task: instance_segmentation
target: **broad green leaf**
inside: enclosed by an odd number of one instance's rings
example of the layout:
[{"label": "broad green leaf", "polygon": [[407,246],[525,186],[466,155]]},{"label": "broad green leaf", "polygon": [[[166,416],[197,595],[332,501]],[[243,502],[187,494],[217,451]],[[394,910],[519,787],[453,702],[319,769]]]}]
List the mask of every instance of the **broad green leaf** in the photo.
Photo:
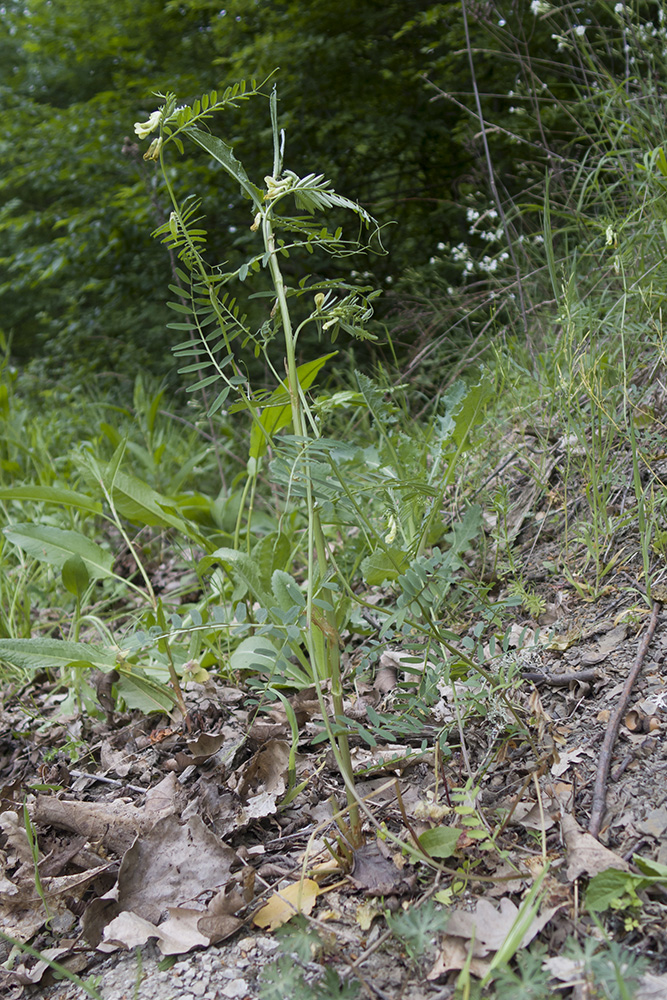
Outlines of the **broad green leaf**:
[{"label": "broad green leaf", "polygon": [[[283,380],[278,388],[264,401],[261,415],[259,419],[259,426],[254,422],[251,430],[250,457],[257,459],[266,452],[268,443],[278,431],[288,426],[292,421],[292,413],[287,382]],[[336,351],[315,360],[303,364],[297,367],[297,375],[300,387],[304,392],[310,387],[319,372],[329,359],[335,356]]]},{"label": "broad green leaf", "polygon": [[145,676],[142,672],[117,667],[121,676],[115,685],[117,692],[123,699],[129,709],[135,709],[145,713],[170,711],[176,703],[176,698],[170,688]]},{"label": "broad green leaf", "polygon": [[273,673],[281,653],[271,639],[266,636],[253,635],[242,640],[232,654],[230,660],[230,666],[233,671],[258,671]]},{"label": "broad green leaf", "polygon": [[78,661],[106,672],[117,668],[116,651],[88,644],[49,638],[33,638],[31,639],[0,639],[0,659],[23,669],[38,671],[48,669],[56,669],[61,670]]},{"label": "broad green leaf", "polygon": [[263,206],[263,191],[250,181],[244,168],[234,155],[231,147],[218,137],[194,127],[184,129],[186,134],[218,161],[239,184],[242,189],[253,202],[257,210],[261,210]]},{"label": "broad green leaf", "polygon": [[270,593],[264,588],[253,559],[246,554],[234,549],[224,547],[218,549],[209,556],[203,558],[197,567],[201,573],[213,565],[221,563],[225,566],[232,579],[242,581],[255,599],[264,607],[268,607],[273,602]]},{"label": "broad green leaf", "polygon": [[116,510],[120,515],[133,523],[157,527],[172,527],[186,536],[201,543],[202,540],[196,526],[180,517],[171,511],[173,502],[157,492],[137,478],[129,474],[117,471],[114,478],[105,473],[105,484],[112,498]]},{"label": "broad green leaf", "polygon": [[633,860],[648,874],[641,874],[610,868],[597,874],[590,880],[585,897],[587,908],[593,912],[602,912],[614,905],[626,906],[638,903],[637,892],[655,884],[667,886],[667,867],[656,862],[634,856]]},{"label": "broad green leaf", "polygon": [[37,485],[26,485],[24,486],[6,487],[0,488],[0,500],[23,500],[40,501],[61,504],[79,509],[88,513],[102,514],[102,504],[83,494],[63,488]]},{"label": "broad green leaf", "polygon": [[252,560],[264,585],[266,581],[266,589],[268,590],[273,572],[290,564],[291,546],[287,535],[283,532],[273,532],[269,533],[259,540],[252,550]]},{"label": "broad green leaf", "polygon": [[389,548],[385,551],[378,549],[362,561],[361,570],[365,583],[370,586],[380,586],[387,581],[392,582],[405,572],[409,564],[408,554],[397,548]]},{"label": "broad green leaf", "polygon": [[90,581],[90,576],[86,564],[80,555],[76,554],[69,557],[63,564],[61,573],[64,587],[72,594],[78,598],[82,597]]},{"label": "broad green leaf", "polygon": [[230,658],[230,668],[234,671],[238,670],[242,671],[259,672],[272,678],[274,686],[281,683],[289,686],[306,687],[312,685],[312,679],[302,670],[288,660],[281,649],[267,636],[253,635],[243,640],[232,654]]},{"label": "broad green leaf", "polygon": [[454,827],[442,826],[438,826],[423,832],[418,838],[421,845],[428,854],[434,858],[446,858],[450,856],[454,853],[461,831]]},{"label": "broad green leaf", "polygon": [[640,870],[648,876],[662,878],[667,882],[667,865],[661,863],[655,860],[648,858],[644,858],[638,855],[633,855],[633,861]]},{"label": "broad green leaf", "polygon": [[300,608],[304,608],[306,604],[305,598],[298,585],[291,575],[283,570],[278,569],[272,574],[271,583],[273,594],[278,605],[282,611],[289,611],[295,606]]},{"label": "broad green leaf", "polygon": [[648,880],[644,878],[618,869],[609,868],[595,875],[590,881],[586,893],[586,905],[590,912],[602,912],[611,906],[625,901],[625,905],[632,900],[637,900],[636,891],[637,887]]},{"label": "broad green leaf", "polygon": [[91,577],[99,579],[113,575],[113,555],[89,539],[77,532],[44,525],[24,524],[17,524],[3,530],[6,537],[33,558],[57,567],[62,567],[70,557],[79,555]]}]

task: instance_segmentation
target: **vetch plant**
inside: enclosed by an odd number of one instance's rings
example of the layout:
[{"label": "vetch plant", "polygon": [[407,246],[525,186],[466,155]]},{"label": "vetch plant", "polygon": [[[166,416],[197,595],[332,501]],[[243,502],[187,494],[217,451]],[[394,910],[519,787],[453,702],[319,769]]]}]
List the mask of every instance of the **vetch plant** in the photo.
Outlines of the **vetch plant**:
[{"label": "vetch plant", "polygon": [[[344,242],[340,228],[331,232],[314,217],[329,209],[350,209],[365,227],[375,226],[373,219],[359,205],[337,194],[322,175],[299,176],[283,166],[285,135],[278,129],[276,89],[270,96],[273,149],[273,168],[260,185],[253,183],[228,144],[205,128],[212,116],[259,92],[254,82],[249,89],[243,84],[204,96],[190,107],[179,107],[174,94],[161,95],[164,104],[134,129],[140,139],[155,135],[144,157],[158,162],[173,207],[168,222],[154,232],[178,259],[171,305],[179,320],[169,326],[187,334],[187,339],[176,345],[173,353],[185,363],[178,371],[198,374],[190,392],[215,385],[218,392],[208,408],[209,417],[226,405],[230,412],[246,411],[252,422],[246,480],[232,548],[220,548],[208,557],[202,569],[221,564],[238,583],[238,598],[247,597],[256,628],[244,652],[270,656],[275,643],[285,644],[314,682],[331,745],[346,787],[353,839],[359,839],[359,819],[346,729],[329,719],[324,691],[329,684],[335,719],[343,716],[337,581],[323,527],[313,464],[330,458],[333,444],[324,439],[306,393],[333,353],[301,365],[297,364],[297,343],[308,324],[333,341],[340,329],[362,339],[371,336],[366,329],[376,293],[338,281],[313,281],[307,274],[297,286],[287,285],[280,262],[298,249],[340,254],[357,245]],[[170,144],[182,152],[185,139],[209,153],[241,188],[251,205],[251,228],[259,244],[257,252],[230,272],[209,264],[204,256],[206,239],[197,202],[177,200],[164,159]],[[286,508],[298,497],[305,516],[305,586],[299,586],[290,572],[276,567],[269,581],[262,580],[251,560],[251,520],[259,476],[269,453],[277,455],[276,471],[285,475]],[[272,304],[270,314],[258,330],[251,329],[227,286],[259,275],[269,275]],[[262,355],[277,384],[271,393],[261,393],[250,385],[242,357],[249,345],[256,356]],[[282,364],[273,362],[274,342],[282,335]],[[291,434],[278,437],[278,432],[290,428]],[[291,203],[293,214],[282,214]]]}]

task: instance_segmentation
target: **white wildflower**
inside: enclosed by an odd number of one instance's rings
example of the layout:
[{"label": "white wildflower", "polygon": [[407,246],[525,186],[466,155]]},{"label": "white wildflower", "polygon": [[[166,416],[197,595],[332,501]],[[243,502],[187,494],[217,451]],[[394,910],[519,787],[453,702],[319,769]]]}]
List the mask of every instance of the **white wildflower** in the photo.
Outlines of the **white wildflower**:
[{"label": "white wildflower", "polygon": [[147,121],[143,123],[137,122],[134,125],[134,130],[137,136],[142,140],[158,128],[161,118],[161,110],[157,110],[152,113]]},{"label": "white wildflower", "polygon": [[532,13],[535,16],[548,13],[551,9],[551,4],[543,0],[532,0],[530,7]]}]

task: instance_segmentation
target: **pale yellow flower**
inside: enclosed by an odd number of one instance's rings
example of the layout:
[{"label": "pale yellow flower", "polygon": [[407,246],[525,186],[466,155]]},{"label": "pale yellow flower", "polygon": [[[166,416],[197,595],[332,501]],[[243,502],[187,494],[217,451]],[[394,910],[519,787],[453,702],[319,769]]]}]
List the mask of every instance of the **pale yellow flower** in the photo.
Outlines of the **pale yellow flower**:
[{"label": "pale yellow flower", "polygon": [[157,129],[160,123],[161,115],[161,110],[157,110],[152,113],[147,121],[143,123],[138,122],[134,124],[134,131],[140,139],[144,139],[150,134]]}]

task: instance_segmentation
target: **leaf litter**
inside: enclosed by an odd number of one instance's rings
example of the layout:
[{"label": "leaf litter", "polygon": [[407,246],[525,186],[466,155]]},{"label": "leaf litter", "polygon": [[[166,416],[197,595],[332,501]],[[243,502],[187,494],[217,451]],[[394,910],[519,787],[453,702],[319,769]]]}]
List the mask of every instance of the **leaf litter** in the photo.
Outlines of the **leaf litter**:
[{"label": "leaf litter", "polygon": [[[224,955],[243,974],[226,982],[220,996],[258,996],[257,978],[273,954],[256,943],[301,919],[310,921],[325,949],[315,963],[322,969],[334,964],[346,981],[357,979],[372,996],[448,997],[462,969],[483,979],[501,951],[536,880],[542,879],[539,901],[516,944],[520,951],[539,938],[547,949],[545,964],[563,997],[581,981],[581,961],[560,956],[563,941],[578,928],[598,933],[585,908],[586,885],[602,873],[612,872],[611,892],[618,915],[607,923],[630,952],[648,954],[652,965],[635,994],[641,1000],[667,994],[664,884],[658,876],[639,890],[640,908],[612,881],[636,870],[636,856],[667,865],[667,824],[661,791],[667,766],[661,735],[667,702],[663,665],[667,647],[658,629],[617,736],[599,839],[585,830],[605,722],[613,714],[647,620],[620,573],[594,605],[565,583],[542,584],[545,610],[535,618],[519,610],[503,655],[513,657],[524,680],[515,686],[515,703],[539,753],[514,736],[500,707],[495,721],[480,710],[487,693],[483,679],[441,683],[422,733],[399,740],[377,736],[373,745],[353,736],[352,753],[360,795],[370,815],[362,846],[346,842],[342,788],[326,744],[313,742],[321,726],[318,701],[308,689],[290,696],[300,738],[294,747],[288,714],[282,703],[250,719],[242,692],[211,677],[186,685],[189,726],[167,716],[119,715],[106,688],[99,692],[106,722],[59,717],[48,689],[37,680],[29,694],[47,722],[36,731],[17,698],[3,709],[0,832],[0,930],[11,939],[38,947],[42,960],[15,952],[2,971],[3,983],[17,998],[37,985],[55,997],[73,987],[53,987],[51,960],[82,974],[140,948],[148,956]],[[360,680],[345,709],[349,719],[366,726],[373,713],[390,706],[415,659],[412,651],[385,649],[370,683]],[[410,921],[431,898],[447,920],[437,920],[422,953],[411,944]],[[551,544],[543,531],[539,547],[527,536],[528,572],[538,581]],[[447,727],[450,753],[434,752],[435,735]],[[515,519],[517,544],[527,533],[527,512]],[[74,768],[67,750],[74,740],[83,751]],[[250,970],[240,943],[253,940]],[[390,933],[392,913],[408,920]],[[522,486],[524,501],[534,506],[536,494]]]}]

